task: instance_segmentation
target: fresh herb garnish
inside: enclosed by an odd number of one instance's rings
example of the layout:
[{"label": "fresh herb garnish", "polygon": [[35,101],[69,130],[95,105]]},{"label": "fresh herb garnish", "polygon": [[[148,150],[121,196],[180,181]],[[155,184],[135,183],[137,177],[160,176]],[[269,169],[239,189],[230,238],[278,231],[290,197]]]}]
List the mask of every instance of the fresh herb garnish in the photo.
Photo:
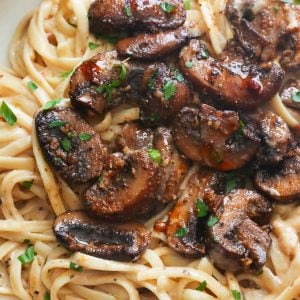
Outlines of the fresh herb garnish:
[{"label": "fresh herb garnish", "polygon": [[91,138],[91,134],[85,133],[80,133],[79,135],[79,139],[82,141],[89,141]]},{"label": "fresh herb garnish", "polygon": [[246,126],[245,122],[241,119],[239,119],[239,128],[237,132],[240,136],[244,136],[244,130],[246,127]]},{"label": "fresh herb garnish", "polygon": [[94,42],[89,42],[88,46],[90,50],[94,50],[99,47],[99,44],[93,43]]},{"label": "fresh herb garnish", "polygon": [[49,124],[49,128],[52,128],[50,129],[61,127],[63,126],[68,122],[64,121],[57,120],[55,121],[51,121]]},{"label": "fresh herb garnish", "polygon": [[38,89],[38,87],[34,82],[30,81],[27,83],[28,88],[32,91],[36,91],[34,90]]},{"label": "fresh herb garnish", "polygon": [[205,203],[199,199],[197,199],[196,206],[197,212],[197,216],[200,218],[205,217],[207,215],[208,211],[208,209]]},{"label": "fresh herb garnish", "polygon": [[173,82],[174,81],[169,81],[165,84],[164,85],[162,89],[164,95],[164,99],[167,101],[173,97],[176,92],[176,88]]},{"label": "fresh herb garnish", "polygon": [[171,13],[174,9],[175,8],[174,5],[171,4],[167,2],[162,2],[160,5],[161,9],[165,12],[167,13]]},{"label": "fresh herb garnish", "polygon": [[83,268],[82,267],[77,265],[76,263],[72,262],[70,262],[70,266],[69,264],[70,269],[78,272],[82,272],[83,270]]},{"label": "fresh herb garnish", "polygon": [[184,80],[184,76],[182,75],[183,74],[177,71],[175,74],[175,77],[178,82],[183,82]]},{"label": "fresh herb garnish", "polygon": [[46,110],[54,108],[57,104],[58,104],[63,100],[60,98],[58,99],[52,100],[47,102],[44,106],[43,109]]},{"label": "fresh herb garnish", "polygon": [[202,49],[200,53],[201,57],[201,58],[206,59],[210,58],[209,57],[209,55],[207,51]]},{"label": "fresh herb garnish", "polygon": [[209,220],[208,218],[207,226],[210,227],[214,226],[219,220],[216,216],[210,215]]},{"label": "fresh herb garnish", "polygon": [[51,300],[50,295],[50,293],[49,292],[45,292],[43,299],[44,300]]},{"label": "fresh herb garnish", "polygon": [[27,190],[27,191],[31,189],[29,188],[31,188],[33,184],[33,180],[29,181],[23,181],[21,185],[23,189]]},{"label": "fresh herb garnish", "polygon": [[194,62],[185,62],[185,67],[187,68],[191,68],[194,64]]},{"label": "fresh herb garnish", "polygon": [[120,68],[119,79],[120,81],[124,81],[126,79],[127,71],[125,66],[123,65],[125,64],[117,64],[119,65],[115,65],[114,67],[118,67]]},{"label": "fresh herb garnish", "polygon": [[292,95],[292,101],[298,103],[300,103],[300,91],[297,92]]},{"label": "fresh herb garnish", "polygon": [[18,260],[22,263],[20,264],[26,264],[32,262],[34,260],[35,252],[34,254],[34,249],[32,245],[30,245],[27,249],[22,255],[18,256]]},{"label": "fresh herb garnish", "polygon": [[13,112],[9,107],[5,101],[3,101],[1,105],[0,112],[0,114],[3,118],[10,126],[14,126],[17,120],[17,118]]},{"label": "fresh herb garnish", "polygon": [[207,282],[205,280],[195,289],[199,291],[204,291],[205,290],[207,286]]},{"label": "fresh herb garnish", "polygon": [[211,157],[214,162],[218,164],[222,163],[223,159],[224,159],[223,154],[223,153],[216,150],[213,150],[211,153]]},{"label": "fresh herb garnish", "polygon": [[73,72],[73,70],[67,70],[69,71],[62,72],[59,74],[59,78],[60,77],[64,79],[68,78]]},{"label": "fresh herb garnish", "polygon": [[185,9],[188,10],[190,10],[191,6],[190,8],[190,0],[183,0]]},{"label": "fresh herb garnish", "polygon": [[187,229],[183,227],[182,227],[178,229],[175,234],[175,237],[183,237],[187,235]]},{"label": "fresh herb garnish", "polygon": [[128,17],[131,17],[133,15],[131,9],[132,8],[128,5],[126,5],[124,9],[125,13]]},{"label": "fresh herb garnish", "polygon": [[300,0],[294,0],[294,4],[299,5],[300,4]]},{"label": "fresh herb garnish", "polygon": [[235,300],[241,300],[241,295],[239,291],[235,290],[231,290],[232,295],[234,299]]},{"label": "fresh herb garnish", "polygon": [[159,72],[159,71],[160,70],[156,69],[151,76],[147,83],[147,87],[152,90],[154,89],[155,81]]},{"label": "fresh herb garnish", "polygon": [[163,161],[162,160],[161,154],[159,150],[155,149],[151,148],[153,149],[148,149],[148,153],[151,159],[155,162],[159,164]]},{"label": "fresh herb garnish", "polygon": [[71,142],[72,141],[68,138],[64,138],[61,142],[61,146],[64,150],[68,152],[69,151],[70,151],[72,147]]},{"label": "fresh herb garnish", "polygon": [[227,173],[226,176],[226,183],[225,185],[226,193],[229,193],[236,188],[237,185],[236,180],[236,174],[233,170],[233,172]]}]

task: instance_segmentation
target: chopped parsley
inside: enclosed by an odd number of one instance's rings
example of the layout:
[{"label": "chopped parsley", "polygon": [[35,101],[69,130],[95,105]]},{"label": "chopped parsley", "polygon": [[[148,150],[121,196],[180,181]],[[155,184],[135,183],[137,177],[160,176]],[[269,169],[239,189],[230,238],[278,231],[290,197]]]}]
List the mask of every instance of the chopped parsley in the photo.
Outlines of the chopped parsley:
[{"label": "chopped parsley", "polygon": [[31,263],[34,259],[35,254],[34,249],[32,245],[30,245],[27,249],[22,255],[18,256],[18,260],[23,264]]},{"label": "chopped parsley", "polygon": [[32,91],[36,91],[34,90],[38,89],[38,87],[34,82],[30,81],[27,83],[28,88]]},{"label": "chopped parsley", "polygon": [[0,114],[3,118],[10,126],[14,126],[17,120],[17,118],[13,112],[4,100],[1,105],[0,112]]},{"label": "chopped parsley", "polygon": [[194,62],[185,62],[185,67],[187,68],[191,68],[194,64]]},{"label": "chopped parsley", "polygon": [[207,282],[205,280],[195,289],[199,291],[204,291],[205,290],[207,286]]},{"label": "chopped parsley", "polygon": [[183,227],[181,227],[176,231],[175,236],[176,237],[183,237],[187,235],[187,229]]},{"label": "chopped parsley", "polygon": [[151,159],[155,162],[159,164],[162,162],[162,159],[160,151],[156,149],[148,149],[148,153]]},{"label": "chopped parsley", "polygon": [[175,8],[174,5],[171,4],[167,2],[162,2],[160,5],[161,9],[166,13],[169,13],[170,14],[174,9]]},{"label": "chopped parsley", "polygon": [[59,98],[57,99],[56,99],[49,101],[44,105],[43,109],[46,110],[54,108],[57,104],[59,104],[62,100],[63,99]]},{"label": "chopped parsley", "polygon": [[239,119],[239,128],[237,132],[240,136],[243,136],[244,134],[244,130],[246,127],[246,126],[245,122],[241,119]]},{"label": "chopped parsley", "polygon": [[190,0],[183,0],[185,9],[188,10],[190,10],[191,6],[190,5]]},{"label": "chopped parsley", "polygon": [[63,126],[68,122],[64,121],[57,120],[55,121],[51,121],[49,124],[49,128],[52,128],[50,129],[61,127]]},{"label": "chopped parsley", "polygon": [[71,141],[69,138],[64,138],[61,142],[61,147],[67,152],[69,152],[71,149],[72,148]]},{"label": "chopped parsley", "polygon": [[201,58],[206,59],[210,58],[209,57],[209,55],[207,51],[202,49],[200,53],[201,57]]},{"label": "chopped parsley", "polygon": [[75,263],[74,262],[70,262],[70,266],[69,264],[70,269],[78,272],[82,272],[83,270],[83,268]]},{"label": "chopped parsley", "polygon": [[69,71],[62,72],[59,74],[59,78],[60,77],[64,79],[68,78],[73,72],[73,70],[67,70]]},{"label": "chopped parsley", "polygon": [[89,141],[91,138],[92,137],[91,134],[85,133],[80,133],[79,135],[79,139],[82,141]]},{"label": "chopped parsley", "polygon": [[171,99],[173,97],[176,92],[176,87],[174,85],[173,81],[169,81],[165,84],[164,85],[162,89],[164,95],[164,99],[167,101]]},{"label": "chopped parsley", "polygon": [[131,9],[132,8],[128,5],[126,5],[124,9],[125,13],[128,17],[131,17],[133,15]]},{"label": "chopped parsley", "polygon": [[292,95],[292,101],[298,103],[300,103],[300,91],[297,92]]},{"label": "chopped parsley", "polygon": [[229,193],[236,188],[237,184],[236,181],[236,174],[235,172],[231,172],[226,174],[226,180],[225,187],[226,193]]},{"label": "chopped parsley", "polygon": [[216,150],[213,150],[211,153],[211,157],[214,162],[218,164],[222,163],[223,159],[224,159],[223,154],[223,153]]},{"label": "chopped parsley", "polygon": [[177,71],[175,74],[175,77],[178,82],[183,82],[184,80],[184,76],[182,75],[183,74]]},{"label": "chopped parsley", "polygon": [[217,222],[218,224],[219,219],[215,216],[211,215],[210,216],[208,220],[207,225],[209,227],[213,227]]},{"label": "chopped parsley", "polygon": [[49,292],[45,292],[43,299],[44,300],[51,300],[50,295],[50,293]]},{"label": "chopped parsley", "polygon": [[241,300],[241,295],[239,291],[235,290],[231,290],[232,295],[234,299],[235,300]]},{"label": "chopped parsley", "polygon": [[150,78],[147,83],[147,87],[152,90],[154,89],[155,81],[158,75],[159,71],[157,68],[153,73],[151,77]]},{"label": "chopped parsley", "polygon": [[207,216],[208,212],[208,209],[205,203],[199,199],[197,199],[196,206],[197,212],[197,216],[200,218]]},{"label": "chopped parsley", "polygon": [[94,50],[99,47],[99,44],[93,43],[94,42],[89,42],[88,46],[90,50]]},{"label": "chopped parsley", "polygon": [[35,180],[30,180],[32,181],[23,181],[21,185],[23,189],[28,190],[26,191],[30,190],[33,184],[33,181]]}]

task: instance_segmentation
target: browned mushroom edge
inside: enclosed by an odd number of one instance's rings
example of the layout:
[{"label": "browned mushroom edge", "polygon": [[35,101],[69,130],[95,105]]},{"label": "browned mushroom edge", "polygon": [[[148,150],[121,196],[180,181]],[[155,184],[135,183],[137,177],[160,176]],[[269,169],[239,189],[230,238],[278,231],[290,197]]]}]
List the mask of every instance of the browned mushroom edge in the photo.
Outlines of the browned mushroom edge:
[{"label": "browned mushroom edge", "polygon": [[74,211],[64,213],[57,217],[52,228],[57,239],[64,247],[73,252],[78,251],[100,258],[123,261],[130,261],[135,260],[142,254],[149,244],[151,234],[144,226],[138,223],[115,223],[113,224],[90,218],[85,211]]},{"label": "browned mushroom edge", "polygon": [[106,151],[97,132],[81,117],[79,113],[70,108],[57,108],[50,110],[42,110],[35,115],[36,133],[41,149],[45,158],[62,177],[70,184],[85,183],[99,176],[103,167],[103,162],[105,159]]},{"label": "browned mushroom edge", "polygon": [[214,264],[224,270],[233,272],[243,270],[257,271],[265,264],[268,250],[271,244],[271,238],[268,233],[268,227],[260,227],[258,224],[262,225],[267,224],[271,210],[270,202],[262,196],[256,192],[248,190],[236,190],[224,196],[216,195],[213,190],[207,190],[203,198],[212,213],[208,222],[208,231],[207,244],[209,256]]}]

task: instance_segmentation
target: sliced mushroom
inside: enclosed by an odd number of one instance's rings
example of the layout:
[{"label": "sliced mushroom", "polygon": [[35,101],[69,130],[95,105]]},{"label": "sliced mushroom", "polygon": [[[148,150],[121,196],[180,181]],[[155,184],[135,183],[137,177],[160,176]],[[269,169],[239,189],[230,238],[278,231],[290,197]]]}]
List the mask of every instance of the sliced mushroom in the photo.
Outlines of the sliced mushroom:
[{"label": "sliced mushroom", "polygon": [[98,34],[117,33],[128,30],[133,31],[139,31],[143,30],[153,32],[161,31],[178,28],[184,23],[186,16],[186,12],[182,1],[176,0],[170,0],[166,2],[159,0],[132,0],[128,1],[114,0],[95,0],[88,10],[90,32]]},{"label": "sliced mushroom", "polygon": [[292,201],[298,200],[300,196],[300,147],[294,146],[295,148],[290,150],[287,154],[283,161],[278,165],[272,168],[264,169],[260,169],[257,173],[255,179],[255,184],[258,189],[265,194],[276,201],[282,203],[288,203]]},{"label": "sliced mushroom", "polygon": [[191,107],[185,107],[176,118],[173,125],[173,134],[175,143],[180,151],[189,158],[197,162],[200,162],[206,165],[223,171],[236,169],[240,168],[250,161],[257,151],[259,144],[259,140],[255,140],[251,139],[244,134],[241,125],[238,114],[233,111],[219,111],[210,106],[203,104],[199,108],[195,106]]},{"label": "sliced mushroom", "polygon": [[103,167],[103,160],[105,160],[106,153],[105,149],[97,132],[76,112],[69,108],[57,108],[50,110],[43,110],[38,113],[35,118],[36,130],[37,137],[42,151],[46,159],[54,168],[69,184],[84,183],[100,175]]},{"label": "sliced mushroom", "polygon": [[151,159],[147,150],[143,149],[135,151],[131,151],[124,162],[124,167],[112,174],[111,170],[102,172],[101,180],[86,190],[83,195],[83,199],[88,210],[92,215],[111,220],[127,220],[135,218],[139,216],[146,216],[155,210],[156,206],[155,198],[160,182],[161,176],[159,164]]},{"label": "sliced mushroom", "polygon": [[175,30],[170,30],[165,32],[140,34],[136,36],[123,39],[119,40],[116,46],[119,54],[123,56],[129,56],[138,59],[149,60],[153,60],[164,57],[183,47],[187,43],[190,36],[188,31],[185,28],[181,27]]},{"label": "sliced mushroom", "polygon": [[164,202],[171,202],[176,200],[179,190],[180,185],[188,171],[189,166],[187,160],[182,157],[178,152],[174,146],[173,142],[173,138],[171,134],[171,130],[166,128],[161,127],[156,130],[154,137],[154,148],[160,152],[162,159],[162,173],[160,186],[159,190],[157,194],[157,200]]},{"label": "sliced mushroom", "polygon": [[215,220],[208,223],[208,252],[210,257],[214,264],[224,270],[233,272],[241,270],[260,270],[265,263],[268,249],[271,243],[271,239],[268,233],[256,223],[265,224],[271,211],[270,203],[262,196],[256,192],[248,190],[235,190],[225,196],[216,195],[213,190],[207,190],[203,198],[212,213],[210,220]]},{"label": "sliced mushroom", "polygon": [[204,237],[206,217],[205,212],[200,219],[198,216],[199,211],[197,208],[197,199],[202,199],[205,189],[215,184],[217,180],[218,175],[209,171],[203,170],[202,172],[193,174],[189,180],[180,198],[177,202],[173,210],[170,212],[166,232],[168,245],[181,254],[192,257],[200,257],[206,255],[206,250]]},{"label": "sliced mushroom", "polygon": [[[70,81],[70,88],[69,93],[72,105],[76,108],[82,111],[91,111],[98,114],[101,114],[105,108],[111,108],[116,106],[125,100],[139,98],[136,95],[134,80],[143,74],[144,67],[136,64],[132,64],[128,62],[121,62],[119,59],[116,51],[112,51],[110,52],[100,53],[90,59],[83,62],[74,72]],[[128,83],[132,80],[133,84]]]},{"label": "sliced mushroom", "polygon": [[279,89],[283,79],[284,73],[280,66],[274,63],[269,63],[258,65],[252,62],[248,64],[244,59],[227,56],[220,59],[215,59],[211,57],[205,45],[200,40],[192,40],[189,45],[183,48],[180,54],[180,69],[201,93],[204,91],[210,93],[220,102],[236,109],[253,109],[265,102],[270,100],[276,94]]},{"label": "sliced mushroom", "polygon": [[298,96],[297,98],[298,92],[300,95],[300,80],[288,80],[285,84],[280,96],[283,103],[287,106],[294,109],[300,110],[300,100]]},{"label": "sliced mushroom", "polygon": [[190,88],[180,72],[176,68],[171,69],[165,63],[156,63],[148,66],[145,70],[143,78],[141,82],[141,91],[145,96],[141,98],[142,120],[148,124],[167,123],[172,122],[181,109],[192,101],[192,96]]},{"label": "sliced mushroom", "polygon": [[85,211],[73,211],[64,213],[57,217],[54,223],[53,228],[54,233],[59,243],[61,243],[64,247],[73,252],[77,251],[101,258],[122,261],[127,261],[136,260],[144,251],[147,247],[150,241],[150,232],[142,225],[138,223],[119,223],[114,224],[92,219],[87,215]]}]

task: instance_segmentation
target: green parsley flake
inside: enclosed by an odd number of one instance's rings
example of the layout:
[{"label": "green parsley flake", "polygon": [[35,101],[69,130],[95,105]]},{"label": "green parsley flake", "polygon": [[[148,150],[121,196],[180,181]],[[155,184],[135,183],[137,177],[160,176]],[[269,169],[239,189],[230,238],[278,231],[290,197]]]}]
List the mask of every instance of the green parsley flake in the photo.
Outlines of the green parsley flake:
[{"label": "green parsley flake", "polygon": [[89,141],[91,139],[92,135],[87,133],[80,133],[79,135],[79,139],[82,141]]},{"label": "green parsley flake", "polygon": [[17,120],[17,118],[13,112],[9,107],[5,101],[3,101],[1,105],[0,112],[0,114],[3,118],[10,126],[14,126]]},{"label": "green parsley flake", "polygon": [[292,95],[292,101],[298,103],[300,103],[300,91],[297,92]]},{"label": "green parsley flake", "polygon": [[205,280],[195,289],[199,291],[204,291],[205,290],[207,286],[207,282]]},{"label": "green parsley flake", "polygon": [[191,6],[190,5],[190,0],[183,0],[185,9],[188,10],[190,10]]},{"label": "green parsley flake", "polygon": [[50,293],[48,292],[47,291],[44,295],[43,300],[51,300]]},{"label": "green parsley flake", "polygon": [[184,80],[184,76],[179,72],[177,72],[175,76],[176,80],[179,82],[183,82]]},{"label": "green parsley flake", "polygon": [[197,212],[197,216],[200,218],[207,216],[208,210],[208,209],[205,203],[199,199],[198,198],[196,204]]},{"label": "green parsley flake", "polygon": [[36,91],[34,90],[38,89],[38,87],[34,82],[30,81],[27,83],[28,88],[32,91]]},{"label": "green parsley flake", "polygon": [[191,68],[194,64],[194,62],[185,62],[185,67],[187,68]]},{"label": "green parsley flake", "polygon": [[171,99],[174,95],[176,92],[176,87],[174,85],[173,81],[169,81],[165,84],[164,85],[162,90],[164,95],[164,99],[167,101]]},{"label": "green parsley flake", "polygon": [[294,4],[299,5],[300,5],[300,0],[294,0]]},{"label": "green parsley flake", "polygon": [[61,146],[65,151],[69,152],[71,149],[72,148],[71,141],[69,138],[64,138],[61,142]]},{"label": "green parsley flake", "polygon": [[59,78],[60,77],[64,79],[68,78],[73,72],[73,70],[67,70],[69,71],[62,72],[59,74]]},{"label": "green parsley flake", "polygon": [[218,164],[222,163],[223,159],[224,159],[223,154],[223,153],[216,150],[213,150],[211,153],[211,157],[214,162]]},{"label": "green parsley flake", "polygon": [[215,216],[210,215],[209,220],[208,218],[207,226],[209,227],[213,227],[217,222],[218,224],[219,219]]},{"label": "green parsley flake", "polygon": [[99,44],[93,43],[94,42],[89,42],[88,46],[90,50],[94,50],[99,47]]},{"label": "green parsley flake", "polygon": [[125,13],[128,17],[131,17],[133,15],[131,9],[132,8],[128,5],[126,5],[124,9]]},{"label": "green parsley flake", "polygon": [[170,14],[174,9],[175,8],[174,5],[171,4],[167,2],[162,2],[160,5],[161,9],[166,13],[169,13]]},{"label": "green parsley flake", "polygon": [[33,180],[29,181],[23,181],[21,185],[23,186],[21,187],[28,191],[29,189],[30,191],[30,187],[31,188],[33,184]]},{"label": "green parsley flake", "polygon": [[72,262],[70,262],[70,266],[69,264],[70,269],[78,272],[82,272],[83,270],[83,268],[82,267],[77,265],[76,263]]},{"label": "green parsley flake", "polygon": [[239,291],[235,290],[231,290],[232,295],[234,299],[235,300],[241,300],[241,295]]},{"label": "green parsley flake", "polygon": [[58,104],[63,100],[60,98],[58,99],[52,100],[47,102],[44,106],[43,109],[46,110],[54,108],[57,104]]},{"label": "green parsley flake", "polygon": [[226,178],[226,186],[225,184],[226,193],[229,193],[236,188],[237,185],[236,180],[236,173],[234,172],[229,172],[231,173],[227,173]]},{"label": "green parsley flake", "polygon": [[200,53],[201,57],[201,58],[206,59],[210,58],[209,57],[209,55],[207,51],[202,49]]},{"label": "green parsley flake", "polygon": [[155,85],[155,81],[158,75],[159,71],[157,68],[153,73],[148,81],[147,86],[149,89],[153,90]]},{"label": "green parsley flake", "polygon": [[237,132],[240,136],[244,136],[244,130],[246,127],[246,126],[245,122],[241,119],[239,121],[239,128]]},{"label": "green parsley flake", "polygon": [[182,227],[178,229],[175,234],[175,237],[183,237],[187,235],[187,229],[183,227]]},{"label": "green parsley flake", "polygon": [[49,123],[49,128],[51,128],[51,129],[60,127],[64,126],[67,122],[65,121],[55,120],[57,121],[53,121]]},{"label": "green parsley flake", "polygon": [[115,65],[115,67],[119,67],[120,68],[119,79],[119,80],[124,81],[126,79],[127,71],[125,66],[123,65],[125,64],[118,64],[120,65]]},{"label": "green parsley flake", "polygon": [[148,149],[148,153],[151,159],[155,162],[159,164],[162,162],[162,159],[160,151],[156,149]]},{"label": "green parsley flake", "polygon": [[32,245],[28,247],[26,251],[22,255],[18,256],[18,260],[22,263],[20,264],[24,264],[31,263],[34,259],[34,257],[35,255],[33,246]]}]

